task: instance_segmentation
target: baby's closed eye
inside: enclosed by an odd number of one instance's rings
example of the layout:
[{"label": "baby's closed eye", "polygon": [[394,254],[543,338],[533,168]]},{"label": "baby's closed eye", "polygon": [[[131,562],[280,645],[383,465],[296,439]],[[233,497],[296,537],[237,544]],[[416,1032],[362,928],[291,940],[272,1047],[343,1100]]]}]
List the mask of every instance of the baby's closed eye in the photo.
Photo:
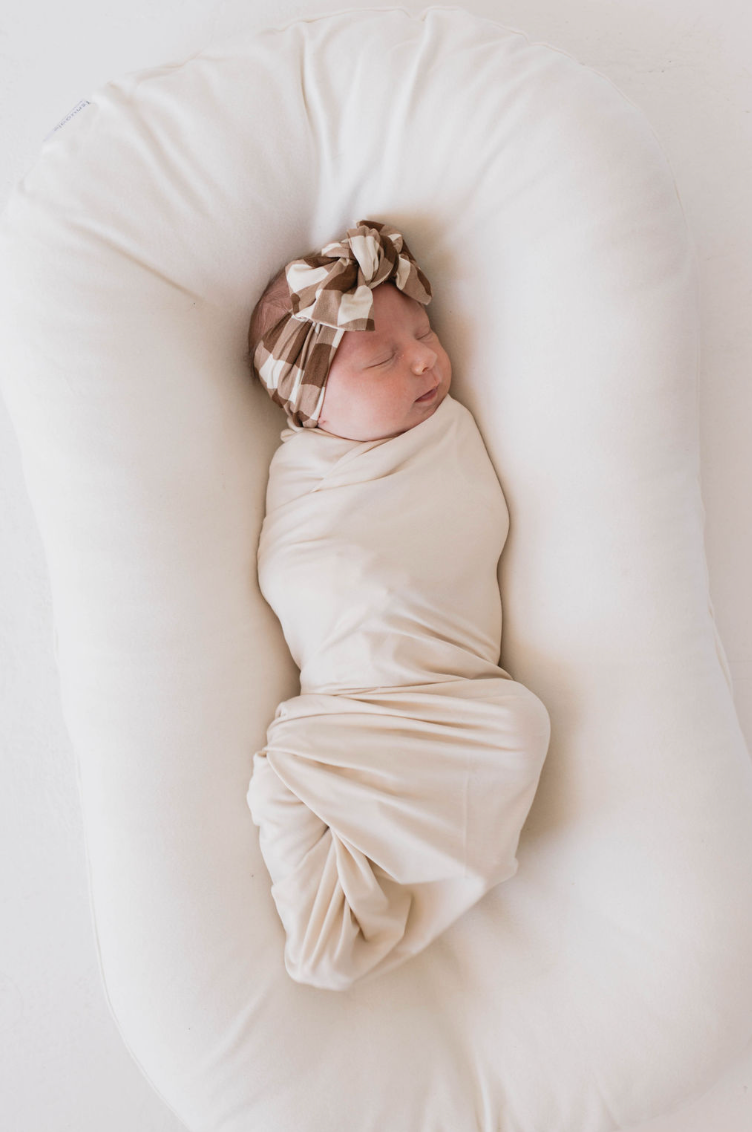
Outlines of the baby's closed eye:
[{"label": "baby's closed eye", "polygon": [[[385,358],[372,363],[366,368],[375,368],[387,364],[393,360],[395,356],[395,352],[393,352]],[[434,335],[433,329],[429,327],[429,328],[418,336],[419,340],[428,339]]]}]

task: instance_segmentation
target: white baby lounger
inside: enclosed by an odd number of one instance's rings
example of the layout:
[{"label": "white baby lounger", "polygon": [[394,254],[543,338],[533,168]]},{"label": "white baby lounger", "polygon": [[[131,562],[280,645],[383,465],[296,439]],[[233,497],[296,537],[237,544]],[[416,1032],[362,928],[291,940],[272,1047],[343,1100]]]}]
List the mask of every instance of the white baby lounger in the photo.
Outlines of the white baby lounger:
[{"label": "white baby lounger", "polygon": [[[607,81],[564,53],[452,6],[411,15],[401,9],[346,11],[232,39],[181,64],[131,74],[100,89],[46,144],[1,217],[3,384],[50,569],[63,707],[78,761],[96,936],[107,995],[124,1040],[156,1090],[192,1132],[609,1132],[630,1127],[705,1091],[752,1035],[752,776],[709,599],[699,482],[696,271],[688,229],[665,156],[644,116]],[[318,248],[363,216],[387,220],[400,229],[437,292],[429,312],[454,364],[452,395],[473,414],[508,501],[511,528],[498,571],[504,615],[501,666],[546,704],[552,741],[518,851],[518,868],[421,952],[381,977],[337,993],[294,982],[283,965],[284,935],[245,798],[252,764],[278,703],[298,693],[298,672],[254,573],[269,462],[279,443],[285,415],[250,378],[244,359],[249,312],[271,274],[303,249]]]}]

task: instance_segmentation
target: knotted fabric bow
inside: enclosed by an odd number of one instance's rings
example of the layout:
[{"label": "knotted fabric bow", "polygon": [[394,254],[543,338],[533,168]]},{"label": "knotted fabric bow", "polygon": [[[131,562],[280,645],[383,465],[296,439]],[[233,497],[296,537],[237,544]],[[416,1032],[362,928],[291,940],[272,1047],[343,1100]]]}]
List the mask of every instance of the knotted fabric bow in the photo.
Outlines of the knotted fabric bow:
[{"label": "knotted fabric bow", "polygon": [[339,241],[328,244],[319,252],[293,260],[284,267],[292,308],[262,336],[254,351],[253,367],[273,401],[282,406],[295,423],[305,428],[316,428],[324,399],[327,378],[336,351],[346,331],[375,330],[372,290],[388,280],[409,296],[427,306],[432,296],[429,281],[418,266],[400,232],[389,224],[373,220],[362,220]]}]

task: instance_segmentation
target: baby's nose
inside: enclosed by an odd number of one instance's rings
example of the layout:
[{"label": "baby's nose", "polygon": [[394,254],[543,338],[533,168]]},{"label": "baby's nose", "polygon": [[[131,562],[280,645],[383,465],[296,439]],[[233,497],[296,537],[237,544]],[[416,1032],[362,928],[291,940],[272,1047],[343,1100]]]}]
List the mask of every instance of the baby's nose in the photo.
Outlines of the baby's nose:
[{"label": "baby's nose", "polygon": [[427,347],[424,347],[413,360],[413,369],[416,374],[420,374],[434,365],[436,361],[436,354]]}]

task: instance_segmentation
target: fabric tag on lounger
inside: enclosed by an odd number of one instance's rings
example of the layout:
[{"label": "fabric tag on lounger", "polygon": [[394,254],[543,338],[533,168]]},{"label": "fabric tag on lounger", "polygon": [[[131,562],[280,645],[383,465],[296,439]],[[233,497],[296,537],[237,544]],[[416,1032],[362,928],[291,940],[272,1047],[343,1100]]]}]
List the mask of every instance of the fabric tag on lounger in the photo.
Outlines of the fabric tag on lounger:
[{"label": "fabric tag on lounger", "polygon": [[90,100],[82,99],[74,107],[46,136],[43,140],[46,141],[58,130],[63,126],[82,109],[90,104]]}]

